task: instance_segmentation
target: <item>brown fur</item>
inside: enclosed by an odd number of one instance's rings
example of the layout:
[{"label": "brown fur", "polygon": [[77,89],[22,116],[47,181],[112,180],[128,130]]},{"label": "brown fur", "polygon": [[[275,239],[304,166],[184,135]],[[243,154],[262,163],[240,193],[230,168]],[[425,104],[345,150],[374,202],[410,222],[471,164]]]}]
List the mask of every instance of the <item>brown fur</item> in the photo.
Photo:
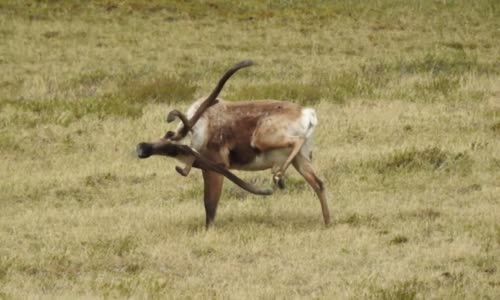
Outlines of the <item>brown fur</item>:
[{"label": "brown fur", "polygon": [[226,167],[231,168],[240,165],[244,165],[252,161],[260,152],[288,145],[276,145],[276,140],[272,141],[263,140],[263,137],[274,137],[276,132],[282,132],[283,127],[288,125],[289,121],[299,118],[301,111],[301,107],[294,103],[271,100],[262,100],[258,101],[249,101],[233,103],[229,102],[220,102],[206,110],[204,118],[218,121],[209,122],[208,133],[207,151],[215,151],[227,154],[223,161]]}]

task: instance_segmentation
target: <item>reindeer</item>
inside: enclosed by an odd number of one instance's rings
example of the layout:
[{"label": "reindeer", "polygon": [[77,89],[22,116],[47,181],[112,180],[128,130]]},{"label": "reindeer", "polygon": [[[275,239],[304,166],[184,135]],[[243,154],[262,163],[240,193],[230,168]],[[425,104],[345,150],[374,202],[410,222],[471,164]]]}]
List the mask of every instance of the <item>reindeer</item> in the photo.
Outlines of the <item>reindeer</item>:
[{"label": "reindeer", "polygon": [[[176,166],[176,171],[183,176],[187,176],[193,167],[201,169],[204,182],[204,203],[206,215],[206,228],[213,224],[225,177],[250,193],[261,195],[271,195],[276,187],[284,188],[284,174],[291,163],[314,190],[320,201],[324,223],[328,226],[330,219],[324,185],[317,175],[311,163],[312,157],[312,135],[317,122],[316,114],[313,108],[304,108],[291,102],[271,100],[261,100],[234,102],[228,102],[217,98],[227,80],[240,69],[253,65],[252,60],[244,60],[227,71],[222,77],[209,97],[197,100],[187,111],[187,116],[177,110],[170,111],[166,121],[170,123],[177,119],[181,120],[175,131],[168,131],[163,138],[151,143],[139,143],[136,147],[138,158],[147,158],[153,155],[161,155],[175,158],[185,164],[184,168]],[[252,171],[272,169],[274,189],[258,188],[234,175],[229,169]]]}]

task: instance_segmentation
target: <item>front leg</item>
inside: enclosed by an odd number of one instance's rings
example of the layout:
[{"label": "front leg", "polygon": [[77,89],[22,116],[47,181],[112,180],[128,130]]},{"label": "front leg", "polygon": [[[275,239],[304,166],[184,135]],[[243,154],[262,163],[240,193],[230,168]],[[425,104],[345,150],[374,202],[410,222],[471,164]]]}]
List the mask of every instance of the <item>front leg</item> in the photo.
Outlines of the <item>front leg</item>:
[{"label": "front leg", "polygon": [[187,176],[192,168],[193,164],[196,159],[194,156],[189,156],[188,158],[184,160],[185,164],[185,166],[186,167],[182,168],[178,166],[175,167],[176,171],[183,176]]},{"label": "front leg", "polygon": [[202,170],[202,172],[204,183],[204,203],[206,214],[206,228],[208,229],[213,222],[214,221],[218,204],[222,191],[223,181],[224,177],[221,175],[212,171]]},{"label": "front leg", "polygon": [[276,165],[272,168],[273,181],[275,188],[276,186],[283,190],[284,188],[285,190],[284,175],[280,170],[280,167]]},{"label": "front leg", "polygon": [[274,184],[281,189],[284,189],[284,175],[287,169],[293,160],[297,155],[304,144],[306,140],[302,137],[292,136],[273,135],[268,133],[275,131],[273,128],[262,127],[257,129],[254,133],[251,142],[253,146],[261,151],[265,151],[282,148],[291,148],[291,152],[285,162],[280,166],[274,166],[272,171]]}]

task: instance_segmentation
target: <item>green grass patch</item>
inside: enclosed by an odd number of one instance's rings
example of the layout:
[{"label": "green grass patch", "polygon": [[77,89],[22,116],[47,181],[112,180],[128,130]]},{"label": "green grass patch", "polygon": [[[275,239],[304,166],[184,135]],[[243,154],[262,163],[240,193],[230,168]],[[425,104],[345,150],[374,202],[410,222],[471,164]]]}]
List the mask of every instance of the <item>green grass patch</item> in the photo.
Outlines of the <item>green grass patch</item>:
[{"label": "green grass patch", "polygon": [[111,116],[132,117],[139,117],[142,113],[142,107],[136,103],[128,103],[115,96],[106,96],[104,97],[89,97],[70,101],[63,99],[31,100],[4,100],[4,105],[10,105],[21,111],[29,114],[20,113],[12,120],[17,126],[26,127],[33,127],[42,124],[51,123],[66,126],[78,119],[88,115],[95,115],[99,118],[103,119]]},{"label": "green grass patch", "polygon": [[406,236],[402,235],[396,235],[396,236],[392,238],[388,243],[394,245],[407,243],[409,239]]},{"label": "green grass patch", "polygon": [[377,160],[368,161],[365,165],[368,167],[374,168],[379,173],[383,174],[406,171],[404,172],[429,171],[445,171],[443,172],[457,171],[463,174],[468,174],[472,171],[473,161],[471,157],[465,152],[454,153],[435,147],[431,147],[419,150],[421,149],[412,148],[401,150],[397,150],[390,154]]},{"label": "green grass patch", "polygon": [[372,227],[378,223],[379,219],[371,214],[366,214],[364,215],[356,213],[351,213],[339,219],[338,223],[341,224],[347,224],[353,227],[365,226]]},{"label": "green grass patch", "polygon": [[[353,98],[360,97],[367,97],[372,95],[376,89],[381,87],[388,82],[387,76],[383,77],[376,68],[365,67],[359,70],[349,71],[341,71],[332,75],[326,73],[326,71],[320,71],[314,74],[313,79],[305,82],[277,82],[246,85],[241,87],[231,95],[231,98],[236,100],[255,99],[267,99],[288,100],[305,105],[312,105],[316,104],[321,100],[333,103],[343,103]],[[372,73],[368,74],[365,73],[369,68]]]},{"label": "green grass patch", "polygon": [[411,280],[409,281],[405,281],[394,284],[390,287],[378,289],[374,294],[373,298],[383,300],[412,300],[417,299],[418,294],[423,289],[423,284],[415,280]]},{"label": "green grass patch", "polygon": [[499,74],[500,70],[500,63],[493,64],[480,62],[476,56],[472,55],[468,55],[464,52],[448,52],[444,53],[434,52],[429,52],[422,55],[408,59],[407,58],[401,59],[393,66],[401,75],[406,74],[429,73],[433,75],[459,75],[472,72],[479,75],[488,75]]},{"label": "green grass patch", "polygon": [[[13,122],[16,126],[27,127],[34,127],[41,124],[53,123],[65,126],[85,116],[93,115],[101,119],[112,117],[136,118],[141,116],[144,105],[155,103],[170,103],[188,101],[192,101],[197,86],[189,81],[186,81],[170,75],[147,78],[137,79],[129,75],[122,79],[110,77],[107,73],[101,70],[87,72],[66,82],[62,82],[55,87],[55,95],[48,95],[42,98],[25,99],[21,98],[0,98],[0,109],[4,110],[9,106],[17,110],[9,120],[11,121],[1,120],[5,122]],[[117,81],[116,87],[114,91],[104,93],[99,90],[105,80]],[[69,99],[63,96],[69,94],[76,94]]]},{"label": "green grass patch", "polygon": [[101,237],[94,241],[89,242],[84,244],[84,245],[92,255],[108,255],[108,254],[120,256],[124,256],[128,254],[138,247],[137,238],[130,235],[126,235],[118,237],[111,238]]},{"label": "green grass patch", "polygon": [[12,151],[16,152],[18,151],[22,151],[22,149],[18,142],[16,140],[14,136],[7,132],[4,132],[0,131],[0,151],[10,152]]},{"label": "green grass patch", "polygon": [[197,87],[194,83],[188,80],[182,79],[169,75],[159,76],[144,80],[126,80],[121,83],[121,97],[128,102],[135,104],[158,103],[172,103],[188,101],[192,101]]},{"label": "green grass patch", "polygon": [[420,98],[426,101],[432,100],[436,100],[440,98],[446,98],[456,91],[460,83],[459,78],[442,75],[432,77],[428,80],[421,82],[417,82],[414,87],[416,93],[416,97]]},{"label": "green grass patch", "polygon": [[110,76],[105,71],[100,69],[95,69],[97,70],[88,71],[81,74],[77,77],[70,80],[70,88],[73,88],[81,86],[86,88],[90,88],[98,85],[107,78]]},{"label": "green grass patch", "polygon": [[85,177],[84,182],[85,185],[89,187],[94,187],[106,185],[118,181],[118,176],[109,172],[105,172],[107,173],[99,173],[91,175]]},{"label": "green grass patch", "polygon": [[497,134],[500,134],[500,121],[499,121],[495,123],[490,127],[493,132]]},{"label": "green grass patch", "polygon": [[231,98],[237,100],[265,99],[288,100],[305,104],[313,104],[318,102],[323,96],[320,87],[313,84],[295,83],[284,83],[279,82],[275,83],[267,83],[255,85],[250,85],[244,86],[234,93]]},{"label": "green grass patch", "polygon": [[405,220],[409,218],[413,218],[424,221],[433,221],[439,218],[442,214],[440,211],[430,208],[424,208],[426,209],[421,209],[410,211],[402,212],[398,215],[401,219]]}]

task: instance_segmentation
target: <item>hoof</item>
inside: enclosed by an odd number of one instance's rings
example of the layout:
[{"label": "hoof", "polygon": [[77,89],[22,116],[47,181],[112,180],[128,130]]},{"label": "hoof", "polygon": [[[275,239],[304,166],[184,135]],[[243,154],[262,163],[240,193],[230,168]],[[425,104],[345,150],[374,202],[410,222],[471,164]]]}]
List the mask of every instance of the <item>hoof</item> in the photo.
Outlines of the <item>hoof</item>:
[{"label": "hoof", "polygon": [[275,174],[277,175],[274,175],[273,180],[275,185],[278,186],[279,189],[285,189],[285,184],[283,175],[279,174]]}]

